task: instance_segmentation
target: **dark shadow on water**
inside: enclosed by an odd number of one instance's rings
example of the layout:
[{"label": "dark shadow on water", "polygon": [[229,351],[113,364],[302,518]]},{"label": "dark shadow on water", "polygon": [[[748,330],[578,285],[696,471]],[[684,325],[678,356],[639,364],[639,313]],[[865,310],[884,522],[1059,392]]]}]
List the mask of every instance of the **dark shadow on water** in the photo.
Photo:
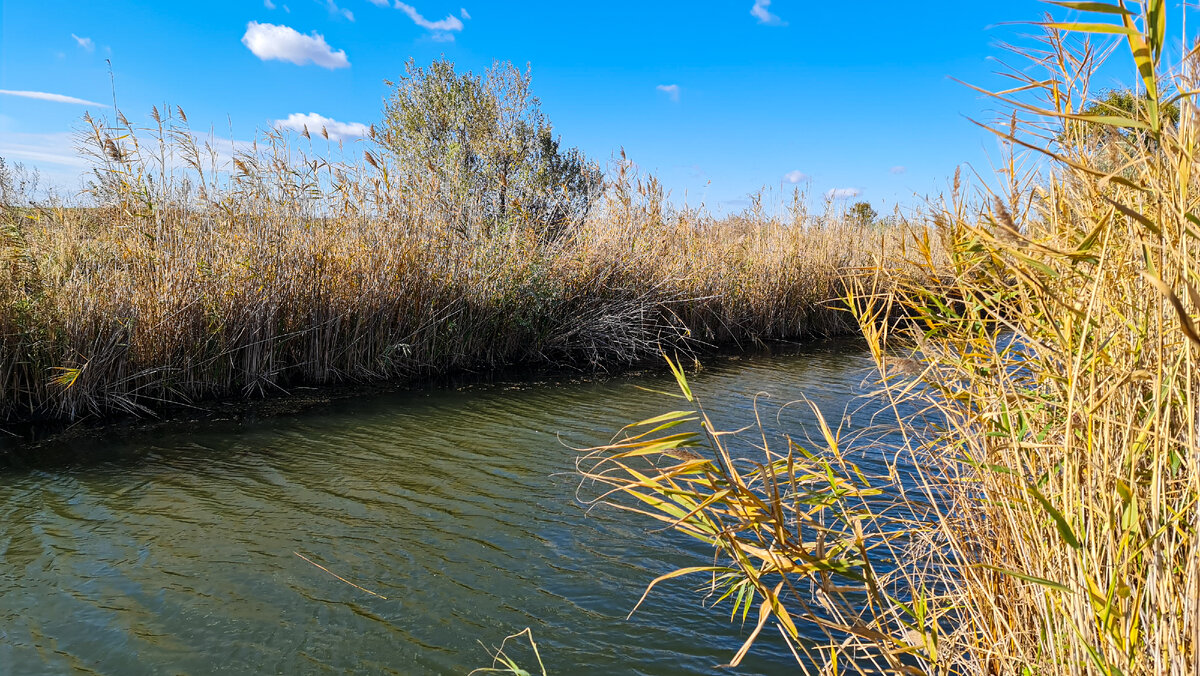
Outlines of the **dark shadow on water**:
[{"label": "dark shadow on water", "polygon": [[[0,471],[13,470],[84,468],[93,464],[116,464],[146,461],[143,444],[162,435],[187,435],[209,429],[234,430],[268,424],[277,419],[321,414],[381,398],[398,407],[428,398],[451,397],[463,393],[585,386],[590,384],[631,382],[668,373],[661,358],[613,372],[595,371],[584,372],[560,367],[511,367],[481,372],[462,372],[433,376],[414,383],[345,383],[319,387],[298,386],[281,393],[240,400],[204,402],[188,406],[175,406],[140,416],[118,414],[106,418],[86,417],[75,422],[40,420],[0,426]],[[800,357],[811,354],[860,353],[864,344],[859,338],[834,338],[801,342],[781,341],[760,344],[752,351],[723,350],[707,354],[685,367],[691,372],[724,367],[746,360]]]}]

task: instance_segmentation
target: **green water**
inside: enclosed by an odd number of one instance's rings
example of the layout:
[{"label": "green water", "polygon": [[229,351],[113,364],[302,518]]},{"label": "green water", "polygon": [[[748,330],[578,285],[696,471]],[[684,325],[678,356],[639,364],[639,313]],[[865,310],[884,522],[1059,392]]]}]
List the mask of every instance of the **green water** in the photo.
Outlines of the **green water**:
[{"label": "green water", "polygon": [[[587,382],[556,381],[376,395],[339,400],[294,415],[260,416],[89,433],[8,454],[10,467],[0,472],[0,674],[461,674],[490,662],[486,646],[530,626],[552,674],[704,674],[731,658],[751,628],[729,623],[728,607],[703,608],[699,579],[667,582],[629,619],[625,618],[651,579],[678,566],[703,564],[710,556],[705,546],[609,509],[586,510],[577,500],[573,447],[603,443],[623,424],[677,407],[677,402],[637,387],[671,390],[670,376],[652,375]],[[775,422],[777,405],[807,394],[831,419],[838,420],[867,374],[870,359],[853,343],[833,342],[789,354],[741,359],[717,358],[690,379],[718,422],[734,427],[752,421],[752,396],[763,390],[773,396],[762,408],[775,429],[802,435],[809,418],[804,406],[787,408]],[[776,635],[766,634],[738,673],[797,673],[792,659]],[[296,552],[382,597],[363,592],[296,556]]]}]

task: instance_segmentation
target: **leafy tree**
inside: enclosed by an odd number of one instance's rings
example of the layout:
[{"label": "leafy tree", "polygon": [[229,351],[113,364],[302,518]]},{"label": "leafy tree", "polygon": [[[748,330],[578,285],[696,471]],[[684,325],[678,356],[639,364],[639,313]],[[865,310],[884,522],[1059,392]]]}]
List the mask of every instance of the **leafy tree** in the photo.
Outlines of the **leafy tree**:
[{"label": "leafy tree", "polygon": [[536,225],[547,238],[554,238],[586,216],[603,189],[603,173],[576,148],[564,149],[530,88],[531,77],[508,62],[494,64],[483,76],[455,71],[454,63],[442,58],[425,69],[408,60],[405,76],[390,84],[394,89],[385,104],[383,125],[375,136],[413,178],[435,177],[445,213],[465,233],[520,221]]},{"label": "leafy tree", "polygon": [[[1149,112],[1147,94],[1134,92],[1128,89],[1115,89],[1104,92],[1102,98],[1091,101],[1080,112],[1080,116],[1095,117],[1115,117],[1143,123],[1147,121]],[[1102,141],[1116,136],[1124,143],[1147,147],[1153,142],[1141,131],[1131,127],[1121,127],[1094,121],[1072,119],[1066,122],[1059,142],[1065,141],[1071,133],[1080,134],[1083,140]],[[1159,114],[1166,125],[1178,125],[1181,112],[1179,104],[1173,102],[1159,107]]]},{"label": "leafy tree", "polygon": [[854,223],[865,225],[869,225],[874,223],[878,217],[878,213],[873,208],[869,202],[865,201],[860,201],[855,203],[850,207],[847,215],[849,220]]}]

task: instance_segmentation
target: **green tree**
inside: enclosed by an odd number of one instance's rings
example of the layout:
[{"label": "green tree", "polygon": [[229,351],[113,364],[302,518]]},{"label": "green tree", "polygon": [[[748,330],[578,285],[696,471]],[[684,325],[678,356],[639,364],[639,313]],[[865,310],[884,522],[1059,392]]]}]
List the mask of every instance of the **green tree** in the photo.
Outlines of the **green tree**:
[{"label": "green tree", "polygon": [[464,234],[487,233],[494,227],[520,221],[538,227],[547,238],[554,238],[585,217],[601,193],[604,179],[600,168],[576,148],[564,149],[530,88],[531,76],[507,62],[494,64],[483,76],[456,72],[453,63],[443,58],[422,69],[409,59],[404,76],[390,86],[394,87],[385,105],[382,129],[377,132],[378,141],[397,158],[411,179],[434,177],[445,213]]},{"label": "green tree", "polygon": [[857,224],[868,225],[875,223],[878,217],[878,213],[874,209],[868,201],[860,201],[853,204],[848,210],[847,216],[850,221]]},{"label": "green tree", "polygon": [[[1103,97],[1090,101],[1078,114],[1082,116],[1093,117],[1123,118],[1137,122],[1146,122],[1149,114],[1147,94],[1134,92],[1128,89],[1115,89],[1103,92]],[[1097,121],[1071,119],[1066,121],[1059,139],[1061,143],[1070,143],[1069,134],[1080,134],[1082,140],[1096,142],[1116,139],[1123,143],[1146,148],[1152,143],[1145,133],[1135,128],[1115,126]],[[1173,102],[1159,107],[1159,113],[1165,126],[1178,124],[1181,112],[1179,104]]]}]

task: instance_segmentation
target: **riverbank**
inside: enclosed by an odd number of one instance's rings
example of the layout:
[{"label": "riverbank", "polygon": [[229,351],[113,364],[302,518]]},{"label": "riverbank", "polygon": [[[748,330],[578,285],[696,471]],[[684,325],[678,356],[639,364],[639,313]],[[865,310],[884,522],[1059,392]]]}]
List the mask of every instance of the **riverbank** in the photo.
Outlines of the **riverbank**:
[{"label": "riverbank", "polygon": [[[447,207],[441,188],[391,181],[386,161],[366,151],[361,162],[319,163],[272,133],[255,156],[240,156],[236,173],[167,170],[170,163],[137,152],[151,143],[113,149],[140,130],[105,127],[93,120],[98,157],[90,207],[29,204],[4,208],[0,277],[0,420],[10,423],[148,413],[197,402],[242,400],[299,387],[346,383],[417,382],[444,374],[525,365],[600,371],[625,368],[663,352],[687,354],[718,347],[751,347],[764,341],[855,334],[858,324],[839,301],[848,289],[893,264],[907,225],[847,217],[830,204],[823,215],[806,214],[800,196],[772,215],[760,202],[744,213],[719,218],[703,210],[671,208],[657,183],[619,167],[584,221],[550,232],[543,221],[514,209],[501,220]],[[188,157],[191,136],[160,137],[167,150]],[[291,157],[288,167],[268,160]]]},{"label": "riverbank", "polygon": [[[590,386],[664,376],[668,372],[659,355],[618,369],[584,371],[552,364],[524,364],[477,371],[463,370],[404,381],[343,382],[318,386],[297,386],[251,398],[210,400],[191,405],[163,405],[151,415],[116,413],[72,421],[60,419],[30,420],[5,425],[0,436],[0,468],[59,468],[67,466],[89,466],[106,461],[89,450],[79,450],[75,442],[86,439],[150,438],[158,434],[185,434],[187,429],[201,429],[212,424],[250,427],[290,416],[321,415],[333,408],[347,408],[354,402],[390,397],[463,396],[472,397],[486,392]],[[746,350],[733,346],[705,351],[688,368],[693,373],[729,368],[740,362],[792,357],[814,353],[862,353],[867,346],[859,335],[798,340],[770,340]]]}]

